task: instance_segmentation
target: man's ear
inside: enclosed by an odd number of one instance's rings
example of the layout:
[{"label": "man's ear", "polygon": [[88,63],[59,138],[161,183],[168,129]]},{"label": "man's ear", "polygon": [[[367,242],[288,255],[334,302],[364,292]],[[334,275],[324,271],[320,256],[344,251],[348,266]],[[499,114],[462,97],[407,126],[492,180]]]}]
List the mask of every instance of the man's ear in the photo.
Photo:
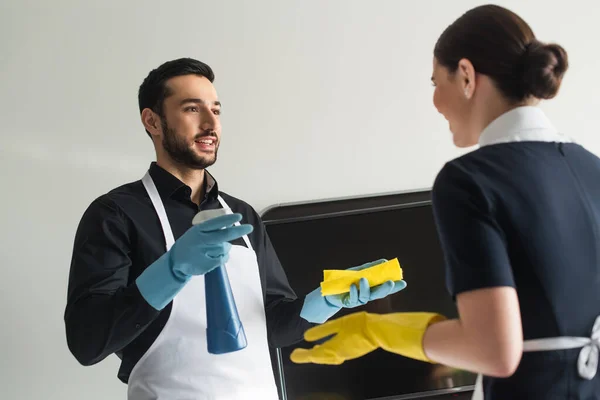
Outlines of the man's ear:
[{"label": "man's ear", "polygon": [[154,112],[150,108],[146,108],[142,110],[141,117],[142,122],[146,130],[153,136],[158,136],[162,133],[161,126],[160,117]]},{"label": "man's ear", "polygon": [[467,99],[471,99],[473,95],[476,88],[476,74],[475,69],[472,63],[467,59],[461,59],[458,64],[458,71],[457,71],[460,82],[461,88],[463,90],[464,94]]}]

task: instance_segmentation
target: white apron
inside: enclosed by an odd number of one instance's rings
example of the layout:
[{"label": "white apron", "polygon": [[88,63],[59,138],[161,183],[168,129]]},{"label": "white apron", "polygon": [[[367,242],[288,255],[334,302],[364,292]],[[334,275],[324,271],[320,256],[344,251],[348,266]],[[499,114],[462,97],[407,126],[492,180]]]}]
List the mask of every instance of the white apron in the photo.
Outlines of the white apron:
[{"label": "white apron", "polygon": [[[128,386],[128,400],[200,400],[243,399],[279,400],[269,353],[263,297],[256,255],[247,236],[243,236],[246,247],[237,245],[232,246],[226,267],[238,311],[243,324],[248,344],[246,348],[232,353],[214,355],[207,352],[205,295],[204,276],[194,276],[173,300],[170,317],[156,340],[131,371]],[[160,219],[168,250],[173,245],[174,239],[164,207],[153,181],[147,172],[142,181]],[[221,206],[231,212],[224,200],[219,196]]]},{"label": "white apron", "polygon": [[[578,359],[577,365],[579,374],[581,378],[589,380],[593,379],[597,373],[600,351],[600,316],[598,316],[594,324],[590,338],[578,337],[562,337],[535,339],[524,341],[523,352],[562,350],[577,348],[581,348]],[[484,396],[482,383],[483,379],[481,374],[478,375],[472,400],[484,400]]]}]

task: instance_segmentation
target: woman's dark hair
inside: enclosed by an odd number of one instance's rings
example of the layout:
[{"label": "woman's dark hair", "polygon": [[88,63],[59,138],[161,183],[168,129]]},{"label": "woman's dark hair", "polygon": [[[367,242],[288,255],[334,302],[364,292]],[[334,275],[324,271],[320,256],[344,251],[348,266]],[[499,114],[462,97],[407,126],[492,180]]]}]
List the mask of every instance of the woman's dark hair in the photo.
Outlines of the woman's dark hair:
[{"label": "woman's dark hair", "polygon": [[[149,108],[162,117],[164,117],[163,106],[164,100],[172,94],[166,84],[169,79],[179,76],[186,75],[195,75],[207,78],[210,82],[214,82],[215,76],[213,71],[210,66],[200,61],[190,58],[181,58],[166,62],[150,72],[139,88],[138,98],[139,109],[141,113],[145,108]],[[151,136],[149,132],[146,129],[147,134]]]},{"label": "woman's dark hair", "polygon": [[532,96],[541,99],[552,99],[558,92],[564,75],[568,68],[568,54],[559,44],[546,44],[537,40],[532,30],[524,20],[508,9],[495,5],[485,5],[471,9],[446,28],[435,45],[434,55],[438,63],[448,69],[451,73],[455,72],[461,59],[468,59],[473,65],[476,72],[489,76],[495,83],[498,88],[508,99],[518,102]]}]

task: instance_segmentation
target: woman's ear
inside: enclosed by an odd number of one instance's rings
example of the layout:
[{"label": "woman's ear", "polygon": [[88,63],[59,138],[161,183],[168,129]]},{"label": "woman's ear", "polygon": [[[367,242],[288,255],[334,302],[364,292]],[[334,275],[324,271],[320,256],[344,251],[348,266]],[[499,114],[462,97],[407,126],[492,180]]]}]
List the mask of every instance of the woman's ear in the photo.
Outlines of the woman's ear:
[{"label": "woman's ear", "polygon": [[467,99],[471,99],[476,88],[476,82],[475,78],[476,74],[473,64],[467,59],[464,58],[459,61],[458,66],[458,71],[459,82],[466,98]]}]

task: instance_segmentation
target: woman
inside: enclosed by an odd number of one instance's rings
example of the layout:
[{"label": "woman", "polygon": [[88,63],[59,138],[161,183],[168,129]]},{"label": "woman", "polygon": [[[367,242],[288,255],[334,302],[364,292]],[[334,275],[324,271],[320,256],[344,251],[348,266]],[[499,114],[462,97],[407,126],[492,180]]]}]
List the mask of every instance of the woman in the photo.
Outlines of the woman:
[{"label": "woman", "polygon": [[336,333],[333,338],[311,349],[295,349],[292,361],[336,364],[361,356],[379,347],[405,356],[473,371],[485,376],[479,382],[476,395],[491,399],[600,399],[600,375],[597,365],[600,335],[600,159],[558,132],[537,105],[540,100],[553,98],[557,94],[568,65],[567,53],[561,46],[539,42],[525,21],[504,7],[488,5],[471,9],[446,29],[435,45],[432,80],[435,86],[434,103],[438,111],[448,120],[455,144],[461,148],[479,144],[480,148],[446,164],[436,179],[433,190],[433,208],[445,258],[448,288],[456,300],[460,318],[452,321],[434,313],[400,313],[381,315],[360,312],[332,321],[305,332],[307,340],[317,340]]}]

